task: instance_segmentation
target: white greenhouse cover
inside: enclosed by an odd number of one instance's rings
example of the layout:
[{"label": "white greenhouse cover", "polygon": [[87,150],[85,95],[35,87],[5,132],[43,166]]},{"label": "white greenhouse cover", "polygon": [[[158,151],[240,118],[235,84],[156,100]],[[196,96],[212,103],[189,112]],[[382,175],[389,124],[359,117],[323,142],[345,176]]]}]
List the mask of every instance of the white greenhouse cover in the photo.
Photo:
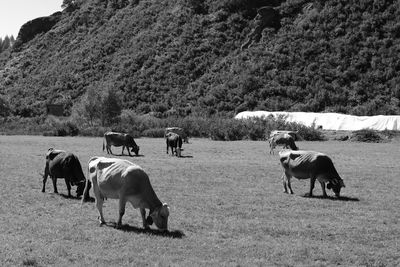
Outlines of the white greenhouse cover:
[{"label": "white greenhouse cover", "polygon": [[357,116],[335,113],[321,113],[299,112],[279,112],[257,111],[246,111],[238,113],[235,117],[237,119],[243,119],[267,117],[271,115],[276,118],[280,116],[287,122],[295,122],[309,127],[313,126],[317,127],[322,126],[322,129],[329,130],[339,130],[354,131],[364,129],[370,129],[379,131],[386,130],[395,130],[400,131],[400,116],[396,115],[392,115],[388,116],[384,115],[370,116]]}]

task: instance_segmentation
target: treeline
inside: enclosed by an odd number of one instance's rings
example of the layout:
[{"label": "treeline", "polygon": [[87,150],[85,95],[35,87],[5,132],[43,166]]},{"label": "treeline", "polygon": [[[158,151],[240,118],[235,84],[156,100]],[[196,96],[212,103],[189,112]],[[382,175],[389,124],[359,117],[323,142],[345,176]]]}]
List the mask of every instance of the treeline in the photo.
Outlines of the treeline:
[{"label": "treeline", "polygon": [[[0,61],[0,96],[10,116],[31,117],[41,117],[45,114],[46,104],[62,104],[66,107],[64,116],[71,116],[79,108],[88,91],[95,91],[102,95],[112,92],[121,98],[120,110],[131,110],[140,115],[150,113],[163,120],[171,115],[181,117],[232,117],[235,113],[245,110],[336,112],[358,115],[400,114],[400,2],[383,0],[368,1],[266,0],[225,0],[221,1],[201,0],[176,0],[142,1],[137,0],[79,1],[63,1],[66,6],[59,21],[50,31],[38,35],[22,47],[20,52],[13,52],[6,61]],[[259,42],[246,49],[240,49],[257,22],[254,20],[258,7],[273,5],[281,16],[279,29],[264,28]]]},{"label": "treeline", "polygon": [[232,118],[216,117],[208,117],[210,118],[192,116],[182,117],[172,116],[165,118],[157,118],[152,116],[136,114],[133,110],[122,110],[121,114],[112,124],[104,125],[98,124],[82,123],[82,118],[72,117],[63,117],[47,116],[32,118],[27,118],[12,116],[7,117],[1,121],[2,128],[0,134],[25,134],[51,136],[103,136],[106,131],[114,131],[128,133],[135,137],[149,137],[160,138],[164,137],[165,128],[172,126],[182,127],[190,137],[207,138],[214,140],[226,141],[243,140],[267,140],[270,132],[277,129],[298,131],[303,140],[327,140],[322,132],[312,127],[308,127],[294,123],[287,123],[282,119],[268,118],[270,119],[237,120]]},{"label": "treeline", "polygon": [[25,118],[12,115],[2,119],[2,134],[19,134],[26,133],[50,136],[103,136],[105,132],[110,130],[120,132],[128,133],[135,137],[164,137],[164,128],[173,126],[184,128],[188,136],[208,138],[215,140],[229,141],[246,139],[253,140],[266,140],[271,132],[276,129],[297,131],[304,140],[323,140],[324,137],[321,132],[313,127],[308,127],[295,123],[287,123],[281,118],[270,117],[266,119],[239,120],[217,116],[208,117],[190,116],[181,117],[175,112],[170,112],[166,115],[159,111],[152,111],[143,115],[131,109],[122,109],[122,96],[111,90],[101,93],[91,87],[77,104],[73,106],[71,115],[67,117],[59,117],[43,115],[35,118]]},{"label": "treeline", "polygon": [[0,36],[0,53],[12,47],[15,42],[14,36],[12,35],[10,36],[6,35],[3,40]]}]

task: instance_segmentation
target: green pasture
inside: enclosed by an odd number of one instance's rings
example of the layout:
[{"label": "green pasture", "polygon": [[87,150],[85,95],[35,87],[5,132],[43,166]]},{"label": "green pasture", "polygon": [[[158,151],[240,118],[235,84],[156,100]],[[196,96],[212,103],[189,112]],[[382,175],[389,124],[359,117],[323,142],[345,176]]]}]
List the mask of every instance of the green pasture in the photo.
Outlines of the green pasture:
[{"label": "green pasture", "polygon": [[[170,205],[169,230],[182,232],[183,236],[161,235],[156,232],[143,230],[139,211],[128,205],[123,221],[124,227],[118,230],[110,225],[100,227],[97,219],[98,213],[93,202],[81,204],[80,200],[65,198],[67,192],[64,180],[58,180],[59,193],[54,195],[51,180],[47,180],[46,193],[41,193],[42,181],[40,174],[44,170],[46,150],[51,147],[67,150],[78,155],[86,175],[88,159],[93,156],[107,156],[102,150],[102,138],[21,136],[0,136],[0,261],[3,266],[215,266],[400,266],[400,209],[399,186],[400,178],[399,161],[400,155],[399,142],[383,143],[365,143],[330,141],[324,142],[298,142],[299,148],[324,152],[330,155],[346,186],[342,191],[343,199],[338,200],[334,198],[322,199],[320,185],[316,183],[314,199],[302,197],[308,191],[309,181],[292,180],[293,195],[284,194],[281,178],[282,173],[277,154],[270,155],[266,141],[245,141],[223,142],[204,139],[191,139],[189,144],[184,144],[181,159],[166,154],[164,139],[136,138],[140,150],[140,157],[122,156],[143,167],[148,174],[154,189],[160,200]],[[118,213],[118,200],[106,200],[104,207],[105,220],[115,223]],[[121,148],[112,147],[114,154],[121,154]]]}]

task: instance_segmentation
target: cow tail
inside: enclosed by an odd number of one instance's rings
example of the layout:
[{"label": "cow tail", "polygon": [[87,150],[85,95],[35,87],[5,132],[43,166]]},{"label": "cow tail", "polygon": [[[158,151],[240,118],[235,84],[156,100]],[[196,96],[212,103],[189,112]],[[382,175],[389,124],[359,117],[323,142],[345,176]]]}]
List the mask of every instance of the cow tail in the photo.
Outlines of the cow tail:
[{"label": "cow tail", "polygon": [[85,186],[82,197],[81,204],[81,205],[88,200],[89,200],[89,196],[90,182],[91,184],[90,180],[90,176],[89,169],[88,167],[88,174],[87,178],[85,182]]},{"label": "cow tail", "polygon": [[105,149],[105,142],[104,144],[105,140],[103,138],[103,152]]}]

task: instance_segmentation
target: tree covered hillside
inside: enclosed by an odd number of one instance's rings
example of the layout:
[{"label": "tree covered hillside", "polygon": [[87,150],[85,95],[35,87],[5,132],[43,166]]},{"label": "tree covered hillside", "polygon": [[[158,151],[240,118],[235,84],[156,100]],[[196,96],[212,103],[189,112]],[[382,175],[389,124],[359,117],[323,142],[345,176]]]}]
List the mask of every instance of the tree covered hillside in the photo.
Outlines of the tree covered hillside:
[{"label": "tree covered hillside", "polygon": [[[102,92],[112,90],[122,99],[122,109],[132,109],[139,113],[157,112],[164,113],[172,109],[183,115],[193,114],[202,115],[223,114],[228,115],[245,110],[331,111],[360,115],[387,114],[400,114],[400,2],[387,0],[360,1],[252,0],[156,0],[87,0],[83,1],[71,1],[72,5],[64,9],[58,21],[49,31],[40,33],[11,52],[9,57],[0,61],[0,98],[14,115],[32,117],[44,114],[48,103],[62,103],[67,107],[66,114],[85,97],[86,92],[95,90]],[[272,5],[280,14],[280,28],[264,28],[261,39],[247,48],[241,48],[256,23],[254,19],[258,8]]]}]

